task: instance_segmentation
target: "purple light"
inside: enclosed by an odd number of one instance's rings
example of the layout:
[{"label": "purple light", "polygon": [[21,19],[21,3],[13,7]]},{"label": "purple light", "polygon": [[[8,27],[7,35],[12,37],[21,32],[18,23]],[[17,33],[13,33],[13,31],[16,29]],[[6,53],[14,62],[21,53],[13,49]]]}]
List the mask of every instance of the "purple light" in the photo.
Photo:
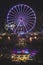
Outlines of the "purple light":
[{"label": "purple light", "polygon": [[14,49],[12,52],[12,53],[17,54],[23,54],[21,53],[25,54],[29,54],[30,51],[27,49]]},{"label": "purple light", "polygon": [[32,55],[30,56],[35,56],[38,52],[39,51],[33,50],[30,54]]},{"label": "purple light", "polygon": [[[32,8],[27,5],[21,4],[20,4],[13,6],[9,11],[7,17],[7,23],[9,23],[13,22],[14,23],[16,27],[14,28],[13,26],[13,29],[11,29],[11,26],[10,29],[13,30],[14,33],[16,33],[20,34],[22,32],[27,33],[27,30],[29,32],[30,31],[35,27],[36,21],[36,17],[35,13]],[[9,28],[9,27],[8,26],[8,28]]]}]

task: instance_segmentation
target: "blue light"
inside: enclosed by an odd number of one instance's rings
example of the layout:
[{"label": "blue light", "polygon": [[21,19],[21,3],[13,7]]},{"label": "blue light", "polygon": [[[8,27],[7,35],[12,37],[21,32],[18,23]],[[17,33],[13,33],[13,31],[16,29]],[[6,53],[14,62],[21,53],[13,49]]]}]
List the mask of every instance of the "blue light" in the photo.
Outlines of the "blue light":
[{"label": "blue light", "polygon": [[21,53],[21,51],[17,51],[17,53]]},{"label": "blue light", "polygon": [[28,49],[24,49],[26,54],[29,54],[29,50]]},{"label": "blue light", "polygon": [[26,32],[22,32],[22,31],[18,33],[19,36],[22,35],[26,34],[24,33]]},{"label": "blue light", "polygon": [[25,49],[14,49],[14,52],[18,54],[29,54],[30,53],[29,50],[24,48]]}]

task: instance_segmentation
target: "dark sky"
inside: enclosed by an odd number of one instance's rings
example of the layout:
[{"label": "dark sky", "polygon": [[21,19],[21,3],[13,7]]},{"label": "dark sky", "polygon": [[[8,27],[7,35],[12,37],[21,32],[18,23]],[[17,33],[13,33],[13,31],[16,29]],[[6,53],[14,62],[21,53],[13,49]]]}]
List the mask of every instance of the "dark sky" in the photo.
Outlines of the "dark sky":
[{"label": "dark sky", "polygon": [[[38,27],[40,27],[40,24],[41,24],[41,26],[43,27],[43,21],[42,22],[40,22],[40,20],[43,13],[43,0],[0,0],[0,29],[2,31],[4,30],[4,25],[6,21],[6,16],[9,10],[12,6],[14,6],[15,4],[20,4],[21,3],[29,5],[30,7],[32,7],[36,14],[36,17],[37,17],[37,23],[36,23],[36,28],[38,29]],[[43,18],[43,17],[42,18]],[[42,23],[42,24],[41,23]]]}]

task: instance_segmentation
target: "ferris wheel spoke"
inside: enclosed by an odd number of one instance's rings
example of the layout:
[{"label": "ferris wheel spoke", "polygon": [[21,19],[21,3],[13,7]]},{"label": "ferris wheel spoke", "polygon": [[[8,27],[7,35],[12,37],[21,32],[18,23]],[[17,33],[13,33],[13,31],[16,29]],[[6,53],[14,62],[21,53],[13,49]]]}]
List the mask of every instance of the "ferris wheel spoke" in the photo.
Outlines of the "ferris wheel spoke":
[{"label": "ferris wheel spoke", "polygon": [[9,10],[9,14],[11,11],[12,13],[16,13],[15,8],[14,10],[14,6],[11,10],[10,12]]},{"label": "ferris wheel spoke", "polygon": [[30,11],[28,12],[27,13],[28,17],[29,16],[33,14],[33,13],[34,12]]},{"label": "ferris wheel spoke", "polygon": [[17,12],[15,8],[14,7],[12,11],[15,15]]},{"label": "ferris wheel spoke", "polygon": [[21,13],[22,11],[22,4],[21,6]]},{"label": "ferris wheel spoke", "polygon": [[37,18],[33,17],[29,17],[30,20],[35,20]]},{"label": "ferris wheel spoke", "polygon": [[24,12],[24,5],[22,5],[22,12]]},{"label": "ferris wheel spoke", "polygon": [[35,17],[35,14],[34,16],[32,12],[31,14],[27,14],[27,16],[33,18],[31,17]]},{"label": "ferris wheel spoke", "polygon": [[27,30],[26,26],[23,21],[23,24],[27,32]]},{"label": "ferris wheel spoke", "polygon": [[27,15],[27,18],[37,18],[33,15]]},{"label": "ferris wheel spoke", "polygon": [[11,18],[7,17],[7,19],[13,19],[15,17],[9,17]]},{"label": "ferris wheel spoke", "polygon": [[12,18],[7,18],[10,20],[15,20]]},{"label": "ferris wheel spoke", "polygon": [[30,27],[29,28],[28,23],[26,26],[29,31]]},{"label": "ferris wheel spoke", "polygon": [[8,14],[8,17],[14,17],[14,15]]},{"label": "ferris wheel spoke", "polygon": [[28,9],[26,5],[24,7],[24,11],[25,13],[27,9]]},{"label": "ferris wheel spoke", "polygon": [[12,12],[9,14],[14,15],[14,13]]},{"label": "ferris wheel spoke", "polygon": [[32,27],[32,25],[30,24],[27,25],[30,27]]},{"label": "ferris wheel spoke", "polygon": [[13,8],[10,12],[9,10],[9,13],[16,14],[16,12],[17,14],[16,9]]},{"label": "ferris wheel spoke", "polygon": [[26,14],[27,9],[26,7],[25,12]]},{"label": "ferris wheel spoke", "polygon": [[23,12],[24,14],[25,11],[25,7],[24,5]]},{"label": "ferris wheel spoke", "polygon": [[13,22],[11,21],[15,22],[12,20],[8,20],[8,22]]},{"label": "ferris wheel spoke", "polygon": [[33,22],[30,21],[27,23],[33,25]]},{"label": "ferris wheel spoke", "polygon": [[28,20],[28,18],[25,20],[33,22],[33,24],[36,19],[32,18],[29,18]]},{"label": "ferris wheel spoke", "polygon": [[31,8],[27,9],[26,14],[28,14],[32,11],[29,9]]},{"label": "ferris wheel spoke", "polygon": [[20,22],[19,22],[14,32],[16,32],[17,29],[20,24]]},{"label": "ferris wheel spoke", "polygon": [[19,10],[18,14],[20,11],[19,5],[18,4],[18,12]]},{"label": "ferris wheel spoke", "polygon": [[33,22],[32,21],[34,22],[36,20],[34,18],[30,18],[30,19],[27,18],[26,20]]},{"label": "ferris wheel spoke", "polygon": [[21,11],[22,12],[22,5],[20,6],[19,4],[18,6],[18,13],[19,15]]},{"label": "ferris wheel spoke", "polygon": [[25,13],[27,14],[30,10],[29,9],[31,8],[26,8]]},{"label": "ferris wheel spoke", "polygon": [[35,17],[35,14],[31,13],[33,14],[31,14],[27,16]]},{"label": "ferris wheel spoke", "polygon": [[18,14],[18,12],[19,12],[17,8],[19,6],[15,6],[15,8]]}]

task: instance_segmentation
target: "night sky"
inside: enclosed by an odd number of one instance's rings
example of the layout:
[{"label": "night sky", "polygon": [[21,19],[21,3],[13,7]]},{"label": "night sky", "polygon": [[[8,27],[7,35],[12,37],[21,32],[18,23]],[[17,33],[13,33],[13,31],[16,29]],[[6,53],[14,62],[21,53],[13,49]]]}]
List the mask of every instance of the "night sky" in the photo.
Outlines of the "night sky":
[{"label": "night sky", "polygon": [[4,26],[6,21],[6,17],[8,12],[11,7],[17,4],[27,4],[28,5],[35,11],[37,19],[36,22],[37,22],[35,27],[35,31],[39,30],[39,31],[43,29],[43,0],[0,0],[0,31],[4,31]]}]

